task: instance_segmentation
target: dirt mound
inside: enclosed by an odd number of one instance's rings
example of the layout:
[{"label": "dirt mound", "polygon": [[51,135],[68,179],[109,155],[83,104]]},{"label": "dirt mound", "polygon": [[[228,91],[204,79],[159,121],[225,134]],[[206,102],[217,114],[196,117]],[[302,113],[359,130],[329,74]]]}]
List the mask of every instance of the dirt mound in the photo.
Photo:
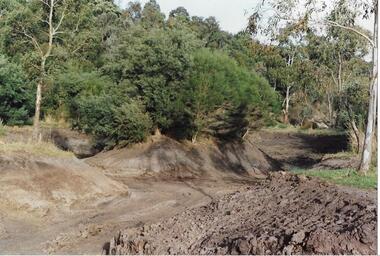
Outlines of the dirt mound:
[{"label": "dirt mound", "polygon": [[350,192],[309,178],[295,176],[281,172],[270,175],[269,179],[256,186],[244,188],[235,193],[224,196],[207,205],[189,210],[156,224],[132,229],[125,230],[105,246],[105,252],[112,254],[269,254],[376,254],[376,222],[377,216],[376,199],[362,193]]},{"label": "dirt mound", "polygon": [[322,158],[320,162],[313,166],[313,169],[344,169],[348,168],[351,169],[357,169],[360,163],[360,157],[355,155],[351,156],[350,155],[346,156],[334,155],[327,155]]},{"label": "dirt mound", "polygon": [[92,207],[105,198],[127,193],[127,187],[106,177],[102,172],[93,168],[73,157],[53,157],[30,155],[25,152],[2,152],[0,156],[0,208],[3,212],[21,212],[29,214],[35,214],[40,217],[56,213],[68,212],[77,208],[83,209],[87,207]]},{"label": "dirt mound", "polygon": [[67,129],[52,129],[50,132],[50,140],[58,147],[63,150],[73,152],[77,158],[84,158],[93,156],[100,152],[100,149],[96,148],[96,144],[91,137],[85,134],[79,133],[79,132]]},{"label": "dirt mound", "polygon": [[152,141],[127,148],[101,153],[93,157],[86,160],[87,163],[94,165],[121,175],[150,175],[179,178],[194,178],[202,176],[208,176],[230,174],[255,176],[260,177],[265,177],[268,171],[272,171],[279,170],[277,163],[263,153],[253,145],[247,142],[222,143],[218,144],[213,143],[192,145],[188,143],[181,143],[164,136],[155,136]]},{"label": "dirt mound", "polygon": [[348,139],[346,135],[326,134],[309,134],[297,132],[273,131],[267,131],[263,130],[251,134],[247,139],[256,145],[260,150],[280,163],[283,169],[290,169],[294,167],[306,168],[310,168],[314,165],[320,162],[324,155],[329,154],[333,154],[348,150]]}]

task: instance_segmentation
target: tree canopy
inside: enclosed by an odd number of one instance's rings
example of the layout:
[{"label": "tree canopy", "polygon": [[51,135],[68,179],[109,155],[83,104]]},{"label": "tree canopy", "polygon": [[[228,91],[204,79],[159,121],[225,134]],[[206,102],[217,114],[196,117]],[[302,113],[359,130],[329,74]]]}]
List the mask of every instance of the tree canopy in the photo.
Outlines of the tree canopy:
[{"label": "tree canopy", "polygon": [[[293,16],[292,2],[263,1],[282,15],[273,15],[270,21],[261,22],[263,17],[259,11],[252,15],[248,29],[235,34],[223,31],[215,17],[194,17],[183,7],[175,8],[166,18],[156,0],[151,0],[143,6],[138,2],[130,2],[126,9],[121,9],[110,0],[65,0],[5,0],[0,3],[0,97],[4,103],[0,109],[0,117],[6,124],[27,124],[40,110],[42,119],[48,115],[58,118],[64,118],[73,128],[95,135],[102,144],[110,146],[123,145],[142,141],[157,129],[166,134],[195,141],[200,136],[212,136],[222,138],[241,137],[251,129],[282,122],[301,126],[310,120],[336,128],[350,130],[353,123],[363,131],[365,125],[368,90],[371,63],[365,59],[369,52],[369,41],[358,33],[351,33],[336,26],[326,26],[322,33],[314,25],[316,10],[307,5],[303,16]],[[350,1],[342,1],[331,7],[323,9],[326,25],[335,23],[350,26],[358,14]],[[271,39],[269,43],[258,41],[256,35],[259,31]],[[354,24],[356,30],[369,37],[369,32]],[[41,97],[40,109],[34,101]],[[287,21],[280,21],[286,15]]]}]

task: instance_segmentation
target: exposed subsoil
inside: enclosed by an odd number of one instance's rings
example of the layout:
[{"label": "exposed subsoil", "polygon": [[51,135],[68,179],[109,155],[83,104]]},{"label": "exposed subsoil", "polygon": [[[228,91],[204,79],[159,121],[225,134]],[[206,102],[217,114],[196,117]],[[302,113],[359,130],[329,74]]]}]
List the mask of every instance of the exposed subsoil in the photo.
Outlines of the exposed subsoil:
[{"label": "exposed subsoil", "polygon": [[[281,164],[281,168],[288,169],[296,167],[303,168],[310,168],[321,162],[326,154],[333,154],[348,150],[348,139],[346,135],[329,135],[305,134],[292,132],[286,133],[287,132],[258,131],[248,138],[248,141],[255,145],[264,153]],[[352,163],[353,166],[356,163]]]},{"label": "exposed subsoil", "polygon": [[111,240],[106,252],[110,254],[241,254],[376,254],[376,221],[377,217],[376,206],[376,200],[367,195],[344,192],[333,186],[310,179],[280,172],[276,174],[271,174],[269,179],[253,186],[246,186],[233,193],[224,196],[206,205],[183,212],[161,222],[137,228],[124,230],[118,236]]},{"label": "exposed subsoil", "polygon": [[[267,135],[263,134],[260,140],[253,136],[247,143],[207,143],[195,145],[177,142],[165,137],[155,137],[149,142],[124,149],[105,152],[84,160],[31,156],[22,151],[6,154],[0,152],[0,254],[98,254],[116,249],[124,253],[245,253],[282,253],[329,252],[374,253],[376,249],[376,232],[374,225],[376,216],[375,191],[355,190],[328,185],[312,180],[301,180],[278,171],[313,152],[316,161],[332,150],[341,151],[337,145],[340,140],[335,141],[330,149],[329,138],[316,149],[317,140],[309,142],[306,137]],[[119,230],[125,230],[115,243],[109,245],[110,238],[117,234]],[[333,247],[324,244],[322,240],[334,241]],[[284,165],[276,160],[285,161]]]}]

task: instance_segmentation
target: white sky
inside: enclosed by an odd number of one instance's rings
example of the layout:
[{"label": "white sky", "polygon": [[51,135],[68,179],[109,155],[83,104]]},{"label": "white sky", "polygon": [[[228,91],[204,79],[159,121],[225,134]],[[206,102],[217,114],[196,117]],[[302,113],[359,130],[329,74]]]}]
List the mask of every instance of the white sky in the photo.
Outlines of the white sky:
[{"label": "white sky", "polygon": [[[242,30],[246,27],[249,15],[245,12],[251,13],[254,8],[261,0],[157,0],[157,2],[160,6],[163,13],[167,16],[171,10],[175,9],[180,6],[185,7],[191,16],[198,16],[205,17],[214,16],[219,22],[222,29],[232,33],[238,32]],[[373,30],[370,19],[365,21],[359,21],[359,24],[371,31]],[[114,1],[123,7],[125,7],[130,0],[116,0]],[[138,0],[144,5],[149,0]]]},{"label": "white sky", "polygon": [[[160,6],[162,12],[168,16],[169,12],[174,9],[180,6],[185,7],[191,16],[198,16],[205,17],[214,16],[219,22],[222,29],[230,32],[235,33],[240,31],[246,27],[248,18],[248,14],[245,14],[245,11],[251,11],[257,4],[259,0],[189,0],[157,0],[157,2]],[[119,2],[122,7],[125,7],[130,0],[116,0],[116,4]],[[139,0],[143,4],[149,1],[147,0]]]}]

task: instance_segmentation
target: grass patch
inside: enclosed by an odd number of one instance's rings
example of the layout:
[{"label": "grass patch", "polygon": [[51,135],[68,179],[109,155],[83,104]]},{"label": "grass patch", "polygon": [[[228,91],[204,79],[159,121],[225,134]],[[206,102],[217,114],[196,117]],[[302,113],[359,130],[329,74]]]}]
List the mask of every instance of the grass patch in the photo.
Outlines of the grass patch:
[{"label": "grass patch", "polygon": [[73,153],[65,151],[59,149],[54,145],[50,143],[43,142],[39,143],[29,143],[16,142],[12,143],[8,143],[0,144],[0,152],[6,152],[4,153],[15,152],[23,152],[38,156],[59,157],[64,158],[66,157],[70,157],[74,156]]},{"label": "grass patch", "polygon": [[324,159],[333,158],[346,159],[350,159],[356,156],[358,156],[357,154],[351,151],[343,151],[339,152],[330,154],[326,154],[324,155]]},{"label": "grass patch", "polygon": [[356,170],[350,169],[326,170],[314,170],[296,169],[292,170],[293,173],[298,174],[302,174],[306,176],[313,177],[317,177],[323,180],[326,180],[336,184],[353,187],[364,189],[377,189],[377,175],[376,168],[374,168],[366,176],[362,176],[357,174]]},{"label": "grass patch", "polygon": [[312,135],[318,136],[321,135],[330,136],[341,135],[345,135],[345,132],[340,130],[332,129],[306,129],[299,127],[292,126],[290,125],[278,124],[275,126],[269,127],[262,130],[269,132],[277,132],[290,133],[294,133]]}]

